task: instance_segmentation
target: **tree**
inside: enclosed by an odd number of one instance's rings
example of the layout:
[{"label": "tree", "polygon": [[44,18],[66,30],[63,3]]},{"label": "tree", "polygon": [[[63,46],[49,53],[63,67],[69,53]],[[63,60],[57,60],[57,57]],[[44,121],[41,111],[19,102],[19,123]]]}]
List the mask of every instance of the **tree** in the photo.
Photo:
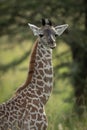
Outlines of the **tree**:
[{"label": "tree", "polygon": [[64,41],[65,39],[66,43],[70,48],[72,53],[73,63],[71,70],[71,72],[75,95],[75,104],[77,112],[79,115],[84,112],[84,107],[82,107],[87,105],[87,68],[86,70],[87,64],[87,1],[85,0],[81,0],[77,1],[73,0],[67,0],[63,1],[59,0],[44,0],[43,2],[40,0],[34,1],[36,0],[28,1],[30,0],[23,1],[25,0],[1,0],[0,3],[0,13],[1,11],[0,20],[0,35],[8,34],[12,35],[12,34],[16,35],[19,31],[24,33],[23,34],[22,37],[25,36],[27,37],[27,29],[27,23],[33,21],[33,23],[37,22],[38,26],[40,22],[38,21],[43,17],[48,18],[50,17],[52,21],[56,24],[68,23],[70,27],[68,35],[64,36]]},{"label": "tree", "polygon": [[69,40],[67,40],[67,44],[70,46],[72,53],[73,62],[72,75],[73,82],[72,82],[74,87],[75,99],[76,99],[75,102],[75,108],[76,112],[80,115],[83,113],[87,106],[87,68],[86,70],[87,64],[87,36],[86,38],[87,32],[87,1],[85,0],[81,0],[78,2],[77,2],[73,0],[71,2],[72,4],[73,5],[68,7],[69,12],[71,11],[70,15],[68,15],[68,19],[69,18],[71,14],[72,16],[72,25],[71,32],[69,34]]}]

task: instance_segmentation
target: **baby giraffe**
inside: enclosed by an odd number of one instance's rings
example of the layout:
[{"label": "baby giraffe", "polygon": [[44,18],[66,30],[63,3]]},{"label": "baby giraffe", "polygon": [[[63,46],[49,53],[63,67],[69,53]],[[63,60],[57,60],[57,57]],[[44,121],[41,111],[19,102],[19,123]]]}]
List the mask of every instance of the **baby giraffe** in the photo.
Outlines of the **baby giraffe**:
[{"label": "baby giraffe", "polygon": [[68,26],[67,24],[62,25],[54,27],[52,25],[51,21],[47,19],[42,19],[42,25],[40,28],[34,25],[30,24],[28,24],[32,30],[34,34],[34,35],[38,36],[38,39],[36,41],[32,51],[31,57],[28,74],[25,83],[15,92],[15,96],[14,96],[6,102],[0,105],[0,130],[46,130],[48,125],[46,116],[45,112],[44,107],[48,100],[50,96],[52,90],[53,82],[53,75],[52,56],[52,48],[53,50],[56,46],[56,38],[57,34],[59,37],[65,30]]}]

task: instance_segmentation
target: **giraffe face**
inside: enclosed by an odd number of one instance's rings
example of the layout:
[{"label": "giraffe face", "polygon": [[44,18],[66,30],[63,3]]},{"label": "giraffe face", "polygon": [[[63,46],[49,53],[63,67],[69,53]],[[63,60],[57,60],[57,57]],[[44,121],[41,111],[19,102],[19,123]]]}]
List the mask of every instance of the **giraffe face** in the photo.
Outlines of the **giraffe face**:
[{"label": "giraffe face", "polygon": [[54,27],[51,27],[48,25],[45,26],[40,29],[39,35],[40,41],[40,42],[47,47],[52,49],[56,47],[56,39],[57,33]]},{"label": "giraffe face", "polygon": [[54,27],[52,25],[48,24],[45,23],[44,26],[43,26],[40,28],[34,25],[30,24],[28,24],[32,30],[34,34],[35,35],[39,37],[41,44],[42,44],[52,49],[56,47],[56,36],[60,36],[65,30],[68,26],[68,24],[61,25]]}]

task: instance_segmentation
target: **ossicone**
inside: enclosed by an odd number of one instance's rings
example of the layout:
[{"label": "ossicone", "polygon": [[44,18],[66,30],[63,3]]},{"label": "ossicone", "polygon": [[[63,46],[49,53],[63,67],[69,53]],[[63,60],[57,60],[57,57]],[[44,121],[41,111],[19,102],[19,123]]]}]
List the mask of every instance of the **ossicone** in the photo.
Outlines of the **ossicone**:
[{"label": "ossicone", "polygon": [[42,18],[42,20],[41,21],[43,26],[47,25],[52,26],[52,24],[51,20]]}]

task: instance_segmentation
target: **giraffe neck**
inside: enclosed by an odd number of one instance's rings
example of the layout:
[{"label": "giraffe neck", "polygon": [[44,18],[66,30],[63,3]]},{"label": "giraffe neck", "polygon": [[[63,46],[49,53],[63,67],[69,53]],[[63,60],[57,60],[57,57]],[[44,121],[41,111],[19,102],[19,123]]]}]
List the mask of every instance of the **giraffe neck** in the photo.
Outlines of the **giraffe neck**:
[{"label": "giraffe neck", "polygon": [[27,79],[25,83],[22,87],[19,88],[17,92],[22,90],[27,87],[28,89],[28,87],[34,89],[36,93],[36,96],[37,94],[43,104],[47,104],[46,103],[48,100],[52,90],[53,82],[53,74],[52,59],[52,50],[48,48],[43,45],[38,41],[37,41],[33,49],[30,62],[29,71]]},{"label": "giraffe neck", "polygon": [[31,82],[31,86],[35,88],[36,92],[40,99],[43,104],[47,104],[46,103],[48,100],[51,93],[52,88],[53,84],[53,74],[52,59],[52,50],[44,46],[39,42],[37,48],[36,53],[35,66],[34,71]]}]

